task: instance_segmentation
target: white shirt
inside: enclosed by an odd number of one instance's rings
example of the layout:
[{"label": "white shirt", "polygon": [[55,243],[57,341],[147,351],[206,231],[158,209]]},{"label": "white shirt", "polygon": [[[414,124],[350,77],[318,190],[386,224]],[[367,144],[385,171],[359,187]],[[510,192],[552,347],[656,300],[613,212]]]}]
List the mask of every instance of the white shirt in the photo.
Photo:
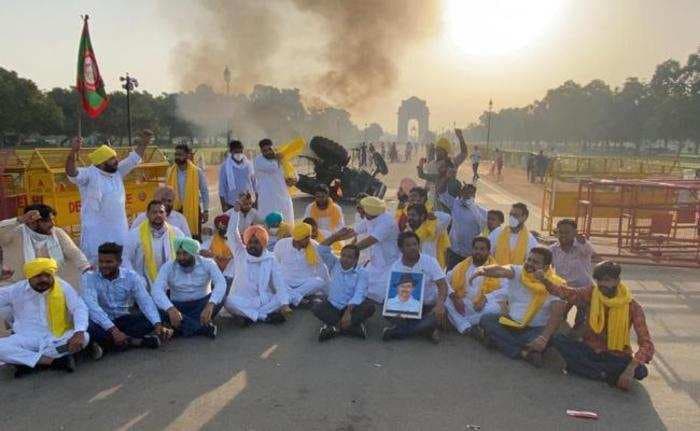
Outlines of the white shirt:
[{"label": "white shirt", "polygon": [[359,235],[365,234],[374,238],[379,241],[369,248],[370,255],[368,265],[365,267],[369,274],[369,279],[368,296],[375,301],[384,302],[385,296],[390,274],[388,270],[394,262],[398,259],[400,255],[397,244],[397,240],[399,233],[399,228],[393,216],[387,212],[371,220],[365,219],[361,219],[355,226],[354,230]]},{"label": "white shirt", "polygon": [[[318,219],[314,219],[318,226],[320,232],[326,237],[327,237],[334,233],[341,228],[345,226],[345,222],[344,215],[340,206],[336,203],[331,201],[329,204],[334,206],[340,213],[340,218],[338,224],[332,229],[331,222],[331,217],[322,217]],[[304,218],[312,217],[311,212],[312,205],[314,205],[313,201],[312,203],[308,204],[305,211]]]},{"label": "white shirt", "polygon": [[[317,249],[318,260],[316,265],[312,266],[307,262],[306,255],[306,249],[298,249],[294,247],[292,238],[284,238],[277,241],[275,245],[273,253],[282,270],[283,276],[287,283],[291,287],[298,287],[312,277],[319,277],[327,281],[330,279],[327,269]],[[312,239],[310,245],[315,248],[318,248],[318,243]]]},{"label": "white shirt", "polygon": [[[249,227],[253,225],[264,225],[264,220],[259,216],[259,212],[255,208],[251,208],[248,212],[244,214],[241,212],[237,213],[239,221],[238,224],[238,229],[241,234]],[[225,212],[231,219],[234,213],[236,213],[234,209],[232,208]]]},{"label": "white shirt", "polygon": [[403,301],[397,296],[396,296],[387,300],[386,310],[390,312],[413,312],[420,313],[421,309],[421,305],[419,301],[412,297],[410,297],[407,301]]},{"label": "white shirt", "polygon": [[[502,225],[492,231],[489,235],[489,239],[491,243],[491,254],[495,255],[496,246],[498,241],[498,238],[503,229],[510,229],[510,227],[506,225]],[[538,243],[534,236],[530,233],[528,237],[528,241],[526,249],[526,258],[532,248],[538,246]],[[519,235],[519,230],[516,234],[511,231],[509,241],[510,249],[514,250],[517,244],[518,239]]]},{"label": "white shirt", "polygon": [[294,223],[294,214],[292,201],[281,167],[276,159],[270,160],[259,154],[254,161],[254,170],[256,190],[258,194],[258,211],[262,217],[266,217],[269,213],[277,211],[281,212],[285,222]]},{"label": "white shirt", "polygon": [[413,266],[409,267],[404,264],[401,257],[395,261],[391,268],[390,272],[403,272],[422,273],[424,277],[423,305],[432,305],[436,303],[437,297],[437,287],[435,282],[447,278],[444,272],[440,267],[438,261],[432,256],[421,253],[418,261]]},{"label": "white shirt", "polygon": [[[510,265],[516,275],[509,282],[508,288],[506,296],[509,306],[509,314],[510,318],[516,321],[521,321],[525,315],[529,306],[533,296],[529,289],[522,285],[521,278],[523,267],[522,265]],[[528,325],[531,327],[545,326],[550,316],[550,304],[558,299],[548,293],[547,298]]]},{"label": "white shirt", "polygon": [[[475,312],[473,309],[472,304],[480,290],[482,285],[486,279],[485,277],[476,277],[470,285],[469,280],[478,267],[472,264],[469,268],[465,277],[465,293],[464,302],[470,312]],[[505,278],[499,279],[500,287],[496,290],[485,295],[488,303],[496,303],[504,300],[508,290],[509,280]],[[447,279],[452,281],[453,269],[447,273]],[[454,286],[450,285],[450,293],[454,292]]]},{"label": "white shirt", "polygon": [[434,239],[430,241],[421,241],[421,253],[423,253],[437,258],[437,238],[439,238],[442,233],[447,231],[451,218],[449,214],[439,211],[434,212],[437,220],[437,224],[436,235]]},{"label": "white shirt", "polygon": [[[178,211],[172,210],[167,218],[167,222],[171,225],[179,229],[187,238],[192,236],[186,219],[184,215]],[[146,212],[140,212],[137,216],[132,222],[131,229],[137,228],[142,222],[147,220]]]},{"label": "white shirt", "polygon": [[[144,254],[140,237],[140,230],[138,227],[133,229],[129,232],[124,250],[125,250],[123,264],[127,268],[132,269],[147,280],[149,286],[151,282],[145,272]],[[166,262],[172,258],[171,253],[171,246],[169,243],[169,235],[166,233],[159,238],[155,238],[151,235],[152,244],[155,262],[158,269]],[[183,232],[175,226],[171,226],[174,232],[175,238],[185,237]]]},{"label": "white shirt", "polygon": [[125,206],[126,199],[123,179],[141,162],[140,156],[135,152],[131,152],[129,156],[119,162],[117,173],[109,174],[93,166],[78,169],[78,174],[74,177],[67,176],[69,180],[78,186],[81,198],[81,248],[90,262],[97,262],[97,249],[103,242],[115,242],[123,245],[126,239],[128,228]]},{"label": "white shirt", "polygon": [[[0,308],[10,307],[14,318],[13,331],[18,334],[43,338],[54,338],[49,328],[47,314],[46,293],[41,294],[33,290],[26,279],[0,289]],[[73,288],[65,281],[56,276],[56,280],[60,282],[66,299],[66,305],[72,318],[75,331],[87,331],[88,325],[88,310],[86,305]]]}]

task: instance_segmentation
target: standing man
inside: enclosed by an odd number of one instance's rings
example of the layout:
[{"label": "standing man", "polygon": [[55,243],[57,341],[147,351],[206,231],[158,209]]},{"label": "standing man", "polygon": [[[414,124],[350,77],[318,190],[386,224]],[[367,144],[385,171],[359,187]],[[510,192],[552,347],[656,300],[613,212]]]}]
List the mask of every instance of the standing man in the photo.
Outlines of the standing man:
[{"label": "standing man", "polygon": [[[513,359],[524,359],[537,367],[542,366],[542,353],[546,348],[550,339],[564,318],[565,303],[549,294],[545,286],[540,280],[545,277],[557,285],[564,282],[558,277],[551,266],[551,252],[546,247],[536,247],[529,253],[525,265],[502,265],[480,266],[469,278],[470,285],[477,277],[505,278],[509,280],[506,298],[500,313],[484,314],[480,320],[480,325],[484,331],[485,342],[496,347],[504,354]],[[542,277],[535,275],[540,273]]]},{"label": "standing man", "polygon": [[445,274],[434,257],[421,253],[420,239],[415,232],[404,232],[399,235],[397,242],[402,255],[392,266],[389,273],[396,271],[406,273],[422,273],[425,278],[423,296],[423,310],[421,319],[391,318],[392,325],[384,328],[382,337],[384,341],[404,338],[416,335],[423,335],[427,337],[434,343],[439,343],[440,339],[439,326],[446,327],[447,319],[444,305],[448,292],[448,287]]},{"label": "standing man", "polygon": [[399,235],[399,229],[393,216],[387,212],[385,202],[378,198],[371,196],[361,199],[360,206],[364,217],[352,228],[343,228],[333,236],[335,241],[347,239],[363,234],[367,236],[356,243],[360,250],[369,249],[370,253],[369,262],[366,267],[369,277],[368,298],[380,303],[384,302],[390,276],[390,268],[399,256],[399,251],[397,245],[397,239]]},{"label": "standing man", "polygon": [[11,307],[14,316],[13,335],[0,339],[0,361],[15,365],[15,378],[21,377],[32,372],[37,365],[45,365],[55,369],[71,372],[75,371],[75,361],[73,355],[87,346],[89,338],[87,333],[88,325],[88,312],[85,303],[68,283],[55,276],[58,269],[56,261],[50,258],[36,258],[24,264],[23,271],[26,278],[0,290],[0,308]]},{"label": "standing man", "polygon": [[221,204],[222,212],[228,211],[239,199],[242,194],[254,194],[254,173],[253,164],[248,160],[243,151],[243,144],[237,140],[229,142],[229,150],[230,154],[221,165],[219,171],[219,195]]},{"label": "standing man", "polygon": [[[103,243],[98,249],[98,270],[89,272],[83,275],[81,282],[83,289],[83,298],[88,307],[90,319],[88,331],[91,339],[90,349],[94,358],[99,359],[103,349],[123,350],[128,348],[139,347],[157,348],[172,335],[172,331],[163,326],[156,306],[146,289],[145,280],[134,271],[121,267],[123,246],[115,243]],[[138,305],[138,311],[133,311],[134,305]]]},{"label": "standing man", "polygon": [[58,266],[58,274],[70,284],[77,286],[81,274],[91,268],[90,263],[68,234],[62,229],[54,225],[54,219],[57,213],[52,207],[42,204],[35,204],[25,207],[23,215],[15,218],[0,221],[0,243],[3,253],[3,263],[5,267],[15,270],[9,282],[17,282],[23,278],[20,269],[27,262],[37,257],[53,258]]},{"label": "standing man", "polygon": [[297,178],[285,178],[281,164],[282,155],[275,152],[271,139],[264,139],[259,142],[261,154],[256,157],[254,163],[254,168],[255,182],[257,190],[257,200],[259,213],[265,216],[273,212],[278,212],[282,213],[284,221],[293,225],[294,219],[294,213],[292,199],[288,188],[296,183]]},{"label": "standing man", "polygon": [[478,146],[475,146],[473,151],[471,155],[470,156],[471,162],[472,164],[473,176],[472,182],[475,183],[477,179],[479,179],[478,169],[480,164],[481,156]]},{"label": "standing man", "polygon": [[165,206],[161,201],[150,201],[147,207],[147,221],[142,223],[137,227],[129,232],[125,248],[126,252],[125,266],[133,270],[146,279],[149,290],[157,278],[158,272],[164,263],[175,258],[175,240],[185,236],[181,230],[169,224],[166,220],[166,213]]},{"label": "standing man", "polygon": [[510,264],[521,265],[525,262],[526,257],[532,249],[538,245],[537,240],[529,231],[525,225],[529,215],[529,210],[525,204],[519,202],[512,205],[509,216],[508,225],[498,227],[490,234],[489,239],[491,243],[491,251],[496,260],[499,265],[506,265]]},{"label": "standing man", "polygon": [[345,226],[345,220],[341,207],[330,198],[330,191],[328,186],[324,184],[319,184],[316,189],[314,195],[314,201],[307,206],[304,215],[305,218],[309,217],[315,220],[322,235],[325,238]]},{"label": "standing man", "polygon": [[125,159],[120,162],[115,151],[107,145],[103,145],[88,155],[92,165],[85,168],[76,168],[76,157],[80,151],[82,144],[82,138],[76,138],[73,143],[65,165],[65,171],[70,181],[77,185],[81,198],[81,248],[90,262],[95,263],[97,259],[97,247],[104,242],[115,242],[124,245],[128,231],[128,225],[125,206],[126,200],[124,185],[124,179],[141,161],[146,147],[151,141],[154,135],[148,130],[144,130],[141,134],[137,147]]},{"label": "standing man", "polygon": [[[170,186],[164,185],[158,187],[154,193],[153,200],[162,202],[165,207],[167,217],[166,221],[172,226],[176,227],[182,231],[185,236],[191,237],[192,235],[188,225],[187,220],[182,213],[174,210],[173,207],[175,196],[174,190]],[[132,222],[131,229],[137,228],[141,223],[147,220],[147,216],[146,212],[140,212]]]},{"label": "standing man", "polygon": [[477,189],[473,184],[465,183],[459,190],[458,196],[453,196],[448,192],[443,193],[440,197],[441,201],[450,211],[453,222],[449,233],[450,247],[447,251],[446,256],[446,267],[448,271],[472,254],[471,250],[473,239],[480,235],[486,224],[487,210],[475,202],[475,196]]},{"label": "standing man", "polygon": [[194,238],[200,238],[201,225],[207,222],[209,217],[209,195],[207,182],[205,173],[191,161],[192,149],[186,144],[180,144],[175,147],[174,160],[174,165],[170,167],[166,175],[167,183],[175,191],[174,208],[185,216],[190,230]]},{"label": "standing man", "polygon": [[[223,305],[226,295],[227,286],[223,275],[215,262],[211,259],[199,256],[200,247],[198,242],[190,238],[177,238],[175,242],[176,258],[165,263],[160,270],[151,292],[155,302],[177,334],[186,337],[201,335],[214,339],[218,332],[217,326],[212,322]],[[170,293],[166,295],[168,288]]]}]

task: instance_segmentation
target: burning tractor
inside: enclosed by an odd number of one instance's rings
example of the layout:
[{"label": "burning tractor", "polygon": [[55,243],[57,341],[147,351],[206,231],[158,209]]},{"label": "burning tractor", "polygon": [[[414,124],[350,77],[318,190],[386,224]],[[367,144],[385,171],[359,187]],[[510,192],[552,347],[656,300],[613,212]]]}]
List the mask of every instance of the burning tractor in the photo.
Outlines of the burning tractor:
[{"label": "burning tractor", "polygon": [[372,196],[383,198],[386,192],[386,185],[376,177],[378,174],[387,175],[388,167],[380,154],[376,152],[372,153],[375,169],[373,173],[363,169],[349,168],[350,154],[343,146],[327,138],[316,136],[311,139],[310,146],[316,157],[302,156],[312,161],[314,165],[314,176],[300,174],[296,187],[305,193],[313,194],[319,184],[325,184],[332,188],[336,180],[340,182],[342,193],[342,198],[348,200],[355,200],[358,195],[362,193]]}]

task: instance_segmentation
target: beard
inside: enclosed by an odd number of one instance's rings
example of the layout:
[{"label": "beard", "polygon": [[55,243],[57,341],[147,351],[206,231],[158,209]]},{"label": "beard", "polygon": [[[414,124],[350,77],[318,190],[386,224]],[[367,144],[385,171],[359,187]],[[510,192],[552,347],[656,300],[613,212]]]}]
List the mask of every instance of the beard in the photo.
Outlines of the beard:
[{"label": "beard", "polygon": [[488,257],[486,256],[473,256],[473,263],[477,266],[482,266],[488,259]]},{"label": "beard", "polygon": [[104,172],[111,173],[116,173],[118,169],[118,166],[108,165],[106,165],[101,168]]}]

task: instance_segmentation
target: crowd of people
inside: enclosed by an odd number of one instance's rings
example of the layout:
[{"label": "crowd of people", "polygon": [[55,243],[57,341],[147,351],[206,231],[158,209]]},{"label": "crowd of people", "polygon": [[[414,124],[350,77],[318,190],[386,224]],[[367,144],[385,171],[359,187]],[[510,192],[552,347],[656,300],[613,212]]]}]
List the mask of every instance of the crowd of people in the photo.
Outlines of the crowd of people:
[{"label": "crowd of people", "polygon": [[[645,378],[654,351],[642,310],[623,281],[620,265],[609,260],[594,265],[595,251],[570,219],[558,221],[556,242],[543,245],[527,227],[529,207],[514,202],[507,215],[476,203],[479,151],[469,156],[462,134],[457,131],[461,151],[454,156],[451,141],[439,139],[433,160],[420,159],[417,173],[424,187],[407,178],[400,185],[396,210],[374,195],[358,198],[355,223],[348,223],[326,184],[318,186],[301,219],[296,219],[290,190],[297,178],[288,152],[266,139],[259,142],[260,155],[251,161],[244,154],[242,142],[231,141],[229,157],[220,165],[218,183],[222,213],[214,219],[210,237],[201,226],[209,220],[209,190],[205,173],[192,162],[192,149],[179,144],[165,183],[156,190],[144,213],[137,215],[129,226],[125,209],[124,177],[138,165],[154,134],[144,130],[134,151],[120,161],[113,149],[105,145],[90,153],[90,167],[75,166],[82,142],[76,139],[66,162],[66,173],[81,194],[81,240],[78,248],[65,231],[54,225],[55,210],[46,204],[29,205],[20,217],[0,222],[0,244],[4,252],[0,293],[0,312],[12,333],[0,339],[0,361],[14,365],[17,378],[44,368],[74,371],[78,351],[98,360],[106,353],[142,347],[156,349],[173,337],[218,337],[217,315],[224,308],[239,327],[285,323],[296,310],[309,309],[320,322],[318,340],[322,343],[342,334],[363,339],[369,336],[365,322],[388,307],[400,311],[422,306],[417,315],[399,312],[389,316],[380,336],[385,341],[422,336],[437,344],[450,326],[511,357],[542,366],[542,353],[551,346],[563,357],[568,372],[628,389],[632,380]],[[457,180],[459,166],[469,157],[473,168],[472,183]],[[572,307],[576,307],[576,324],[568,335],[559,331]],[[415,282],[405,274],[420,274],[424,281],[422,295],[414,296]],[[396,296],[389,298],[388,288],[395,273],[404,274],[397,282]],[[636,332],[638,351],[631,351],[630,328]]]}]

